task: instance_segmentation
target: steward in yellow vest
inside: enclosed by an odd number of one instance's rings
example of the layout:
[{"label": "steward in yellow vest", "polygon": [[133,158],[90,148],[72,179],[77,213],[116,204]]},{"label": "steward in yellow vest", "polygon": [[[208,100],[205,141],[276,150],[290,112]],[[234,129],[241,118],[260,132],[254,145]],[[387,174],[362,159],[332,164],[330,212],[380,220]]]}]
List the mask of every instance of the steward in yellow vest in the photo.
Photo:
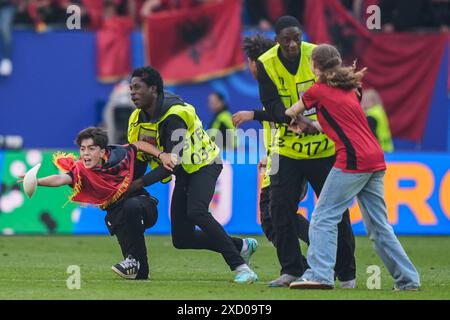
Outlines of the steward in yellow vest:
[{"label": "steward in yellow vest", "polygon": [[[261,227],[268,240],[275,244],[276,238],[272,220],[269,208],[270,200],[270,184],[271,150],[272,138],[276,130],[271,116],[264,110],[243,110],[238,112],[233,115],[233,123],[236,127],[246,122],[254,120],[260,121],[263,127],[263,134],[264,144],[266,151],[266,156],[262,159],[258,165],[258,171],[262,171],[263,175],[261,186],[261,190],[259,194],[259,207]],[[251,73],[256,81],[256,62],[258,57],[270,49],[275,45],[274,41],[266,38],[259,34],[255,36],[245,38],[243,48],[248,58],[248,64]],[[308,232],[309,228],[309,221],[299,213],[296,220],[298,227],[298,237],[306,243],[309,244]],[[303,191],[300,196],[299,203],[306,196],[308,185],[305,178],[302,186]]]},{"label": "steward in yellow vest", "polygon": [[223,95],[218,92],[214,92],[209,95],[208,100],[208,105],[210,109],[214,114],[214,116],[209,126],[208,132],[212,139],[221,149],[226,150],[232,150],[238,147],[238,142],[235,128],[232,121],[232,115],[229,110],[228,106]]},{"label": "steward in yellow vest", "polygon": [[[158,163],[159,154],[156,158],[143,153],[137,156],[150,163],[153,170],[141,178],[134,180],[129,189],[140,188],[154,184],[175,174],[176,179],[171,202],[171,221],[172,241],[175,248],[180,249],[205,249],[221,253],[231,270],[235,271],[234,283],[251,283],[257,280],[257,276],[248,266],[251,255],[256,251],[257,241],[251,238],[243,239],[230,237],[209,212],[209,205],[214,194],[217,179],[222,169],[221,161],[218,157],[219,149],[204,130],[193,106],[163,89],[163,81],[158,71],[151,67],[146,67],[133,70],[130,86],[131,98],[137,108],[130,117],[129,121],[128,136],[130,144],[136,140],[142,140],[151,143],[164,152],[177,154],[180,160],[179,164],[171,171],[167,169]],[[196,230],[197,225],[201,230]]]},{"label": "steward in yellow vest", "polygon": [[[159,104],[158,114],[153,119],[144,111],[138,108],[132,113],[129,119],[128,134],[128,141],[131,143],[135,141],[146,141],[154,145],[159,149],[165,152],[169,149],[172,150],[176,148],[182,153],[180,165],[188,173],[193,173],[214,161],[219,153],[219,149],[211,140],[203,129],[202,124],[197,115],[193,106],[186,103],[177,96],[164,90],[163,94],[164,98],[157,100]],[[140,151],[137,156],[140,160],[149,162],[153,170],[159,165],[159,159],[153,157]],[[165,142],[161,140],[165,138]],[[178,135],[176,130],[179,130]]]},{"label": "steward in yellow vest", "polygon": [[393,152],[394,148],[388,118],[384,109],[381,98],[377,91],[374,88],[364,89],[361,102],[362,109],[363,108],[367,118],[369,126],[379,142],[382,149],[386,152]]},{"label": "steward in yellow vest", "polygon": [[[301,99],[302,95],[317,81],[311,69],[311,56],[314,44],[302,42],[301,26],[296,18],[289,16],[283,16],[278,19],[275,25],[276,39],[277,44],[259,57],[256,63],[257,75],[261,103],[277,124],[277,128],[271,147],[272,159],[270,177],[270,211],[277,239],[276,244],[277,254],[281,267],[281,276],[268,284],[272,287],[285,287],[304,273],[306,265],[302,259],[295,222],[298,209],[298,200],[302,190],[302,182],[306,177],[318,198],[328,174],[335,162],[335,153],[334,144],[328,137],[311,126],[311,122],[318,118],[315,109],[303,114],[303,133],[297,134],[287,128],[290,120],[285,114],[285,110]],[[356,271],[354,254],[355,244],[348,209],[338,227],[338,240],[337,259],[335,270],[338,278],[344,286],[348,283],[353,287],[355,283]]]},{"label": "steward in yellow vest", "polygon": [[383,151],[388,152],[393,152],[394,148],[392,140],[391,133],[387,116],[382,105],[378,104],[364,110],[367,117],[370,127],[380,144]]}]

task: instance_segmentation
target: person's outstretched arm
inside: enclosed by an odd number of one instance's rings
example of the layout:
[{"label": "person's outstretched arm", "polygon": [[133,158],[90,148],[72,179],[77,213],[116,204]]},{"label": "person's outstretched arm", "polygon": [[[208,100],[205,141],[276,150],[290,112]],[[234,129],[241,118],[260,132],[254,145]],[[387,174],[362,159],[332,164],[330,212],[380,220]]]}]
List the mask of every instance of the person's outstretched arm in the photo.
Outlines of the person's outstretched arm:
[{"label": "person's outstretched arm", "polygon": [[242,124],[251,121],[255,120],[260,122],[265,121],[273,122],[273,118],[267,111],[263,110],[259,110],[253,109],[255,110],[245,110],[239,111],[234,114],[233,115],[232,119],[234,127],[238,127]]},{"label": "person's outstretched arm", "polygon": [[[58,174],[45,177],[37,179],[37,185],[40,186],[53,187],[57,187],[65,185],[72,185],[73,181],[72,177],[68,174],[63,173],[65,174]],[[23,182],[23,176],[22,179],[18,180],[19,183]]]}]

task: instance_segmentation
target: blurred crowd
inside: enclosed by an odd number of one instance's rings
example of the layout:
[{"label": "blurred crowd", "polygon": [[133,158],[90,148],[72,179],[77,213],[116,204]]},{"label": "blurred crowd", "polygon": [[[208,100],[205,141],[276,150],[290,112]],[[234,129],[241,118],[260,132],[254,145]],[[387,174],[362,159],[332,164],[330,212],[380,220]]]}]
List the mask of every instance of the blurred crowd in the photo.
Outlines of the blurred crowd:
[{"label": "blurred crowd", "polygon": [[[366,12],[367,8],[371,5],[379,5],[381,14],[382,31],[387,32],[426,31],[432,31],[439,30],[445,32],[449,32],[450,16],[450,0],[339,0],[356,19],[362,22],[367,17]],[[281,15],[286,14],[295,16],[303,25],[306,0],[246,0],[245,3],[248,20],[247,22],[265,31],[271,29],[274,21]]]},{"label": "blurred crowd", "polygon": [[[45,25],[52,25],[65,24],[68,15],[67,8],[71,5],[76,5],[81,8],[82,20],[82,25],[93,30],[101,26],[102,20],[112,15],[131,16],[137,27],[148,16],[156,12],[189,8],[209,2],[225,1],[227,0],[0,0],[0,8],[8,7],[15,12],[14,24],[36,27],[38,31],[43,29]],[[450,20],[450,0],[340,0],[343,4],[354,16],[360,20],[364,19],[365,14],[364,10],[371,4],[377,4],[381,7],[383,31],[408,31],[422,28],[431,29],[447,28]],[[272,24],[279,16],[288,14],[294,16],[303,24],[304,19],[303,14],[306,0],[243,0],[243,21],[245,25],[259,28],[265,31],[272,29]]]},{"label": "blurred crowd", "polygon": [[[8,76],[12,71],[11,53],[12,31],[14,27],[34,28],[38,32],[44,32],[50,28],[65,28],[66,22],[70,14],[69,6],[75,5],[80,8],[81,18],[81,25],[83,30],[99,30],[106,19],[117,16],[129,17],[130,23],[138,27],[149,16],[157,12],[190,8],[207,3],[226,1],[228,0],[0,0],[0,76]],[[450,20],[450,0],[340,0],[352,15],[361,22],[367,18],[366,10],[368,6],[375,4],[379,5],[381,10],[382,32],[429,31],[435,31],[448,32]],[[243,0],[243,9],[242,20],[245,27],[257,28],[262,31],[272,30],[273,24],[277,17],[284,15],[290,15],[296,17],[303,25],[306,0]]]},{"label": "blurred crowd", "polygon": [[101,27],[103,20],[113,16],[127,16],[133,19],[137,27],[149,14],[165,10],[174,10],[191,7],[208,2],[221,1],[223,0],[0,0],[0,6],[5,6],[14,7],[15,15],[14,24],[18,25],[35,27],[37,31],[44,31],[47,25],[65,25],[68,14],[67,8],[72,5],[78,6],[81,10],[81,17],[83,29],[97,29]]}]

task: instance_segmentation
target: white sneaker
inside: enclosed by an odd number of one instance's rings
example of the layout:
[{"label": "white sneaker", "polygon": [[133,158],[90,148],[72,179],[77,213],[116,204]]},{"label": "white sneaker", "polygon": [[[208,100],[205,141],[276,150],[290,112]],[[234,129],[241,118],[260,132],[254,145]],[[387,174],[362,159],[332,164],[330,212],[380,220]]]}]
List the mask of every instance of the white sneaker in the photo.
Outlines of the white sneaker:
[{"label": "white sneaker", "polygon": [[0,65],[0,75],[4,76],[8,76],[11,75],[12,71],[12,61],[9,59],[2,59]]},{"label": "white sneaker", "polygon": [[351,279],[353,280],[345,281],[341,281],[340,283],[340,287],[344,289],[355,289],[356,287],[356,279]]}]

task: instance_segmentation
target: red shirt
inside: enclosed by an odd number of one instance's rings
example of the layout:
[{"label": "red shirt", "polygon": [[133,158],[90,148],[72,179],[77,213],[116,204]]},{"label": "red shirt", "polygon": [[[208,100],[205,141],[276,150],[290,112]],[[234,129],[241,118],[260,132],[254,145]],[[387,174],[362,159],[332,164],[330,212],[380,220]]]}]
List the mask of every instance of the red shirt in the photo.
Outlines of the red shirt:
[{"label": "red shirt", "polygon": [[336,148],[336,152],[337,158],[334,166],[346,172],[374,172],[386,169],[383,152],[378,141],[370,129],[364,112],[355,91],[351,90],[348,91],[330,86],[319,82],[314,85],[304,93],[302,99],[306,109],[316,108],[319,123],[328,137],[334,141]]}]

